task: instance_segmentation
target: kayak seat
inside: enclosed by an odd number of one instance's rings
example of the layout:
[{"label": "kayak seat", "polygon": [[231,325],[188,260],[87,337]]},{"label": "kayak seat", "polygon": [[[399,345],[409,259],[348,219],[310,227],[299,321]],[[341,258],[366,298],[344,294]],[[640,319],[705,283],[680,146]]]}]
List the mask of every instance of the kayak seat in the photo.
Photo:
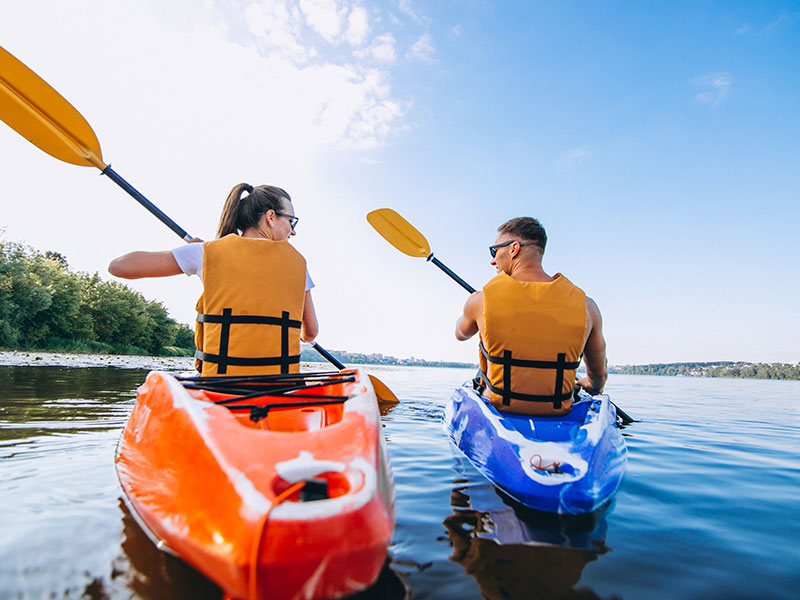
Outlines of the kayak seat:
[{"label": "kayak seat", "polygon": [[306,406],[301,408],[277,408],[270,410],[266,418],[261,421],[263,428],[271,431],[290,432],[300,432],[315,431],[323,428],[326,424],[326,412],[324,408],[319,406]]},{"label": "kayak seat", "polygon": [[544,441],[566,441],[573,438],[577,429],[584,424],[587,411],[591,404],[588,400],[574,404],[568,415],[558,416],[538,416],[534,417],[500,412],[490,406],[491,410],[503,418],[506,423],[528,438],[534,438]]}]

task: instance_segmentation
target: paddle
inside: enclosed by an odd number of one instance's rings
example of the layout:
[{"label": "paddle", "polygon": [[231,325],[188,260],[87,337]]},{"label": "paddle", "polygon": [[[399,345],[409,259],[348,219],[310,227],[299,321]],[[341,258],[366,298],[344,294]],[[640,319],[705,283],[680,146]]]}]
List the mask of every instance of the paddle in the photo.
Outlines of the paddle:
[{"label": "paddle", "polygon": [[[469,292],[473,294],[476,290],[438,260],[434,256],[430,249],[427,239],[413,225],[392,209],[385,208],[372,211],[367,216],[367,220],[380,235],[396,248],[409,256],[426,258],[428,261],[432,262]],[[624,425],[626,425],[636,421],[612,402]]]},{"label": "paddle", "polygon": [[[0,119],[46,153],[62,161],[80,166],[96,167],[186,242],[195,239],[113,170],[110,165],[104,163],[99,142],[91,127],[81,114],[54,89],[25,65],[0,46]],[[397,398],[386,385],[370,374],[378,400],[385,402],[398,402]],[[316,342],[313,347],[324,357],[340,369],[345,367]]]},{"label": "paddle", "polygon": [[410,256],[424,258],[438,267],[470,293],[477,291],[436,258],[431,251],[427,240],[421,233],[396,212],[391,209],[385,208],[372,211],[367,216],[368,221],[378,233],[397,249]]}]

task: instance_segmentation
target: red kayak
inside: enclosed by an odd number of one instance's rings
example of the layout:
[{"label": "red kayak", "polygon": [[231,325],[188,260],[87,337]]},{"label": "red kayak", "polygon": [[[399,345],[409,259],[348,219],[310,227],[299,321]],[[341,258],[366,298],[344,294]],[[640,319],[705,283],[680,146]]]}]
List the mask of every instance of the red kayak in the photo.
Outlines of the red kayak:
[{"label": "red kayak", "polygon": [[175,378],[166,373],[152,372],[138,391],[137,401],[117,448],[116,469],[132,513],[159,547],[178,555],[220,585],[231,598],[309,599],[338,598],[365,589],[377,579],[385,560],[394,525],[394,484],[385,449],[377,401],[368,376],[358,369],[335,372],[287,374],[251,377]]}]

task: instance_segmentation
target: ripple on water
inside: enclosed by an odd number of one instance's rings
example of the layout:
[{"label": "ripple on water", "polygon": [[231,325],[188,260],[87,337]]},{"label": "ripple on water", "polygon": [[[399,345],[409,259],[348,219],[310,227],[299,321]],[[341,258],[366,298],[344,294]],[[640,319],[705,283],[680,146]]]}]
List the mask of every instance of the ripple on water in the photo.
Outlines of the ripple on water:
[{"label": "ripple on water", "polygon": [[[585,521],[530,514],[497,492],[451,445],[440,425],[442,409],[452,390],[473,374],[472,370],[381,367],[373,370],[401,399],[400,405],[383,409],[383,424],[397,489],[397,525],[381,587],[361,598],[403,598],[407,585],[415,599],[544,598],[794,598],[800,586],[800,520],[793,518],[800,499],[800,382],[746,381],[611,375],[607,390],[624,410],[640,421],[624,429],[630,453],[627,474],[612,504]],[[0,597],[219,598],[219,590],[194,570],[155,549],[122,506],[113,462],[116,443],[147,367],[133,361],[135,368],[0,367],[0,514],[4,515],[0,548]]]}]

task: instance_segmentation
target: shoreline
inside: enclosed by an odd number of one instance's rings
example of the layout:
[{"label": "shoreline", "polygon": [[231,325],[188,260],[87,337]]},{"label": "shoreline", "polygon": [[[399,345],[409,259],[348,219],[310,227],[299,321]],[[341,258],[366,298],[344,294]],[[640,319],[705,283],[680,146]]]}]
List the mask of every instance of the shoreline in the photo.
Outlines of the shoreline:
[{"label": "shoreline", "polygon": [[[194,358],[190,356],[172,357],[60,352],[25,350],[0,350],[0,366],[35,366],[89,368],[102,368],[107,367],[148,370],[181,371],[194,371]],[[373,371],[391,371],[399,369],[421,367],[425,365],[403,365],[356,363],[343,363],[350,368],[368,367]],[[301,360],[301,367],[310,367],[315,370],[324,370],[332,368],[328,362]],[[436,368],[453,368],[451,367],[432,367]]]},{"label": "shoreline", "polygon": [[182,370],[186,371],[194,369],[194,358],[188,356],[172,357],[129,355],[58,352],[27,350],[0,351],[0,366],[44,366],[84,368],[93,367],[108,367],[151,370],[165,370],[169,371]]}]

